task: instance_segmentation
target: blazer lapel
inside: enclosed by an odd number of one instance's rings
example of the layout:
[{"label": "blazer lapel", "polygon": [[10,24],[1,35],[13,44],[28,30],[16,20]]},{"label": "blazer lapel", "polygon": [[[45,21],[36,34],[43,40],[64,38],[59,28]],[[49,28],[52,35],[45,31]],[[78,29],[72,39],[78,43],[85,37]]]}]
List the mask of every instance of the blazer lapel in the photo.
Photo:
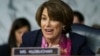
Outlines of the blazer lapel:
[{"label": "blazer lapel", "polygon": [[41,47],[42,41],[42,34],[41,30],[40,30],[37,35],[36,38],[37,38],[35,43],[36,45],[34,46],[38,47]]}]

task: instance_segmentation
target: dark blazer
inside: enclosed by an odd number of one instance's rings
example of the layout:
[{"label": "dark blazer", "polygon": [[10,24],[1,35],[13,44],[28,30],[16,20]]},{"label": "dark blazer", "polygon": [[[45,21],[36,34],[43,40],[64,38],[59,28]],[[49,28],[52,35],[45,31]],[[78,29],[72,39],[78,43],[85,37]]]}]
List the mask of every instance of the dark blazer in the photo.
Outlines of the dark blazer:
[{"label": "dark blazer", "polygon": [[[77,34],[75,33],[70,33],[70,37],[72,42],[71,53],[71,55],[94,55],[94,54],[89,48],[87,45],[87,41],[85,37]],[[41,47],[42,35],[42,34],[41,30],[34,30],[36,31],[29,32],[24,34],[22,38],[22,42],[23,41],[21,45],[21,47]]]},{"label": "dark blazer", "polygon": [[100,47],[100,29],[96,29],[88,26],[87,25],[79,24],[73,24],[72,27],[72,32],[75,32],[76,33],[87,37],[89,47],[90,47],[93,52],[97,53],[97,51]]}]

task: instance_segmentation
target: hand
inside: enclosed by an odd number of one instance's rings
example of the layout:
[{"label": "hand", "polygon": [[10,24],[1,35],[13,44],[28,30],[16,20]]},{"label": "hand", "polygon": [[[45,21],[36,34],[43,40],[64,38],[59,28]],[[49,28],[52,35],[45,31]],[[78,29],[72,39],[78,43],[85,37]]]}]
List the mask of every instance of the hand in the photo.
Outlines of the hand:
[{"label": "hand", "polygon": [[67,48],[64,49],[60,48],[61,55],[62,54],[67,54]]}]

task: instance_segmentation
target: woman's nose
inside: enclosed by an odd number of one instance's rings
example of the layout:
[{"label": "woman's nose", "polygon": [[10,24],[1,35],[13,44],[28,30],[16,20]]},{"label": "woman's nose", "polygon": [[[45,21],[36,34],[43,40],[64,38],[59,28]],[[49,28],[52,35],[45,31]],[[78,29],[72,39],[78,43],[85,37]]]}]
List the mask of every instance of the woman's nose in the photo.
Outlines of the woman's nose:
[{"label": "woman's nose", "polygon": [[47,25],[49,27],[51,23],[50,24],[50,20],[49,19],[46,23],[46,27]]}]

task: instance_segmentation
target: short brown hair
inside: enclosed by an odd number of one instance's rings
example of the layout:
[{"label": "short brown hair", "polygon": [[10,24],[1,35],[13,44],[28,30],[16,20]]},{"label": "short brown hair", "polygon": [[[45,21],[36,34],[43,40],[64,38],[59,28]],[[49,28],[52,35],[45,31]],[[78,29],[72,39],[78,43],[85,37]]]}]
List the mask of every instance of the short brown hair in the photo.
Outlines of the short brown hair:
[{"label": "short brown hair", "polygon": [[58,21],[64,24],[65,26],[65,30],[64,31],[65,33],[70,31],[71,29],[71,25],[73,21],[73,14],[72,10],[67,4],[62,1],[58,0],[59,1],[55,0],[56,1],[50,0],[52,1],[47,1],[42,4],[38,9],[36,13],[36,20],[39,26],[40,26],[42,13],[44,8],[47,8],[48,12],[48,14],[51,20],[52,19]]}]

